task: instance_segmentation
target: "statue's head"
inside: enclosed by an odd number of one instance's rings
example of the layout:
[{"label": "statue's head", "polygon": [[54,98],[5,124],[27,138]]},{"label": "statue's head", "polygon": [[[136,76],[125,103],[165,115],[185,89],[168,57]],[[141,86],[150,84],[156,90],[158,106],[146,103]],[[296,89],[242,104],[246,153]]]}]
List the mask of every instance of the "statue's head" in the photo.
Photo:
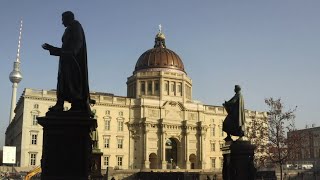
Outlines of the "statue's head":
[{"label": "statue's head", "polygon": [[235,90],[234,88],[235,93],[237,93],[241,91],[241,87],[239,85],[235,85]]},{"label": "statue's head", "polygon": [[74,15],[71,11],[67,11],[63,13],[62,16],[62,24],[66,27],[70,25],[72,25],[70,24],[74,21],[75,17],[74,19]]}]

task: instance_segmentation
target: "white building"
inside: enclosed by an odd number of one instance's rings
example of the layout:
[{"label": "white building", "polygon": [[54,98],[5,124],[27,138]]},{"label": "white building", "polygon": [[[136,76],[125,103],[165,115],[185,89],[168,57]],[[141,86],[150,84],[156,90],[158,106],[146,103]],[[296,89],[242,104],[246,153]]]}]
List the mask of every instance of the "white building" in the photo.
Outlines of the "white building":
[{"label": "white building", "polygon": [[[137,62],[132,76],[127,78],[127,97],[116,96],[112,94],[95,92],[91,92],[91,98],[96,100],[96,104],[92,109],[98,122],[99,142],[99,147],[103,153],[102,160],[102,168],[111,167],[123,169],[165,169],[169,168],[192,169],[222,169],[222,153],[220,149],[224,142],[225,134],[222,130],[222,123],[226,115],[224,108],[220,106],[207,105],[192,99],[192,81],[185,71],[183,63],[179,56],[174,52],[166,48],[164,35],[160,32],[155,37],[155,46],[141,55]],[[56,99],[55,90],[36,90],[26,88],[17,104],[15,118],[8,127],[6,133],[6,145],[16,146],[18,165],[23,167],[40,165],[40,161],[42,153],[42,127],[37,124],[36,117],[45,115],[49,107],[55,104]],[[250,115],[254,114],[258,117],[265,118],[266,114],[262,112],[246,111],[247,119],[250,120]],[[71,107],[67,104],[65,110]]]}]

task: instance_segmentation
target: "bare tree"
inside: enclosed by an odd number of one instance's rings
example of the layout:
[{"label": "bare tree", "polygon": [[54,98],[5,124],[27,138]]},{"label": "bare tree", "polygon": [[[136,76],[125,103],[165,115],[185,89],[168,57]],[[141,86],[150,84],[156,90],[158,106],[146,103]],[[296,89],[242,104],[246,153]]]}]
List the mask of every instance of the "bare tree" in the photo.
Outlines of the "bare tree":
[{"label": "bare tree", "polygon": [[269,108],[267,120],[268,122],[268,132],[267,155],[269,160],[273,163],[279,166],[280,170],[280,180],[284,179],[283,178],[283,166],[288,158],[289,154],[288,145],[292,144],[293,142],[287,138],[287,132],[294,131],[295,129],[294,122],[296,107],[294,109],[290,109],[285,112],[283,104],[280,98],[275,100],[272,98],[266,98],[265,101]]},{"label": "bare tree", "polygon": [[254,162],[257,169],[261,168],[266,167],[267,156],[268,138],[268,120],[265,116],[259,117],[255,114],[250,114],[250,121],[248,121],[247,132],[247,136],[251,143],[255,145],[256,146],[255,151],[255,155]]}]

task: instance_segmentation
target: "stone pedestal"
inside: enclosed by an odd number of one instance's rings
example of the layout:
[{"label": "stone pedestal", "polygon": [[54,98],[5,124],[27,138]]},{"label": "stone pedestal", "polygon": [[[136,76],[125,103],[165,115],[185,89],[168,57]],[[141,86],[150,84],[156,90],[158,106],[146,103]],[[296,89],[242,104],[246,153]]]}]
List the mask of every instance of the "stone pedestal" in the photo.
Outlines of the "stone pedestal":
[{"label": "stone pedestal", "polygon": [[150,169],[150,161],[146,160],[145,162],[144,160],[143,168],[146,169]]},{"label": "stone pedestal", "polygon": [[167,169],[167,161],[162,161],[162,169]]},{"label": "stone pedestal", "polygon": [[43,126],[43,146],[41,164],[42,171],[41,178],[43,180],[64,180],[68,179],[81,180],[88,180],[90,169],[90,157],[92,150],[92,145],[90,135],[92,129],[96,128],[97,124],[96,120],[91,118],[87,114],[68,112],[62,112],[56,113],[48,112],[45,117],[37,117],[39,124]]},{"label": "stone pedestal", "polygon": [[256,169],[255,169],[253,161],[254,156],[254,152],[255,146],[253,145],[248,141],[235,141],[227,143],[224,147],[220,148],[223,152],[223,160],[224,158],[223,167],[223,180],[254,180],[255,178]]},{"label": "stone pedestal", "polygon": [[99,150],[101,149],[95,149],[95,147],[92,151],[91,158],[91,172],[90,176],[92,180],[102,180],[103,177],[101,173],[101,156],[104,154]]}]

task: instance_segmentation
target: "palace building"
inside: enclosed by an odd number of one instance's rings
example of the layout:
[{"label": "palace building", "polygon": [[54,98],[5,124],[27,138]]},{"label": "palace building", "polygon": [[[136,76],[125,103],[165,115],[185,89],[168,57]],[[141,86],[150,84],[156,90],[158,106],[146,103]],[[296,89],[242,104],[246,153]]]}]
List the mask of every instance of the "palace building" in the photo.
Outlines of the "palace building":
[{"label": "palace building", "polygon": [[[91,98],[97,101],[92,110],[98,123],[99,147],[102,153],[102,169],[106,169],[107,166],[116,169],[169,169],[173,168],[186,169],[222,169],[222,153],[220,149],[223,145],[226,134],[222,130],[222,123],[227,114],[223,106],[208,105],[192,99],[192,80],[188,76],[181,58],[173,51],[166,47],[164,34],[160,31],[155,38],[155,44],[153,48],[145,52],[139,57],[132,75],[127,78],[127,97],[117,96],[109,93],[91,92]],[[39,166],[42,154],[42,128],[37,122],[37,116],[44,116],[50,106],[54,105],[56,101],[56,92],[52,90],[37,90],[26,88],[20,98],[15,109],[15,117],[6,130],[6,146],[16,146],[17,152],[17,165],[22,167]],[[267,113],[246,110],[246,116],[249,121],[252,114],[260,118],[265,118]],[[70,109],[70,104],[65,104],[65,110]]]}]

